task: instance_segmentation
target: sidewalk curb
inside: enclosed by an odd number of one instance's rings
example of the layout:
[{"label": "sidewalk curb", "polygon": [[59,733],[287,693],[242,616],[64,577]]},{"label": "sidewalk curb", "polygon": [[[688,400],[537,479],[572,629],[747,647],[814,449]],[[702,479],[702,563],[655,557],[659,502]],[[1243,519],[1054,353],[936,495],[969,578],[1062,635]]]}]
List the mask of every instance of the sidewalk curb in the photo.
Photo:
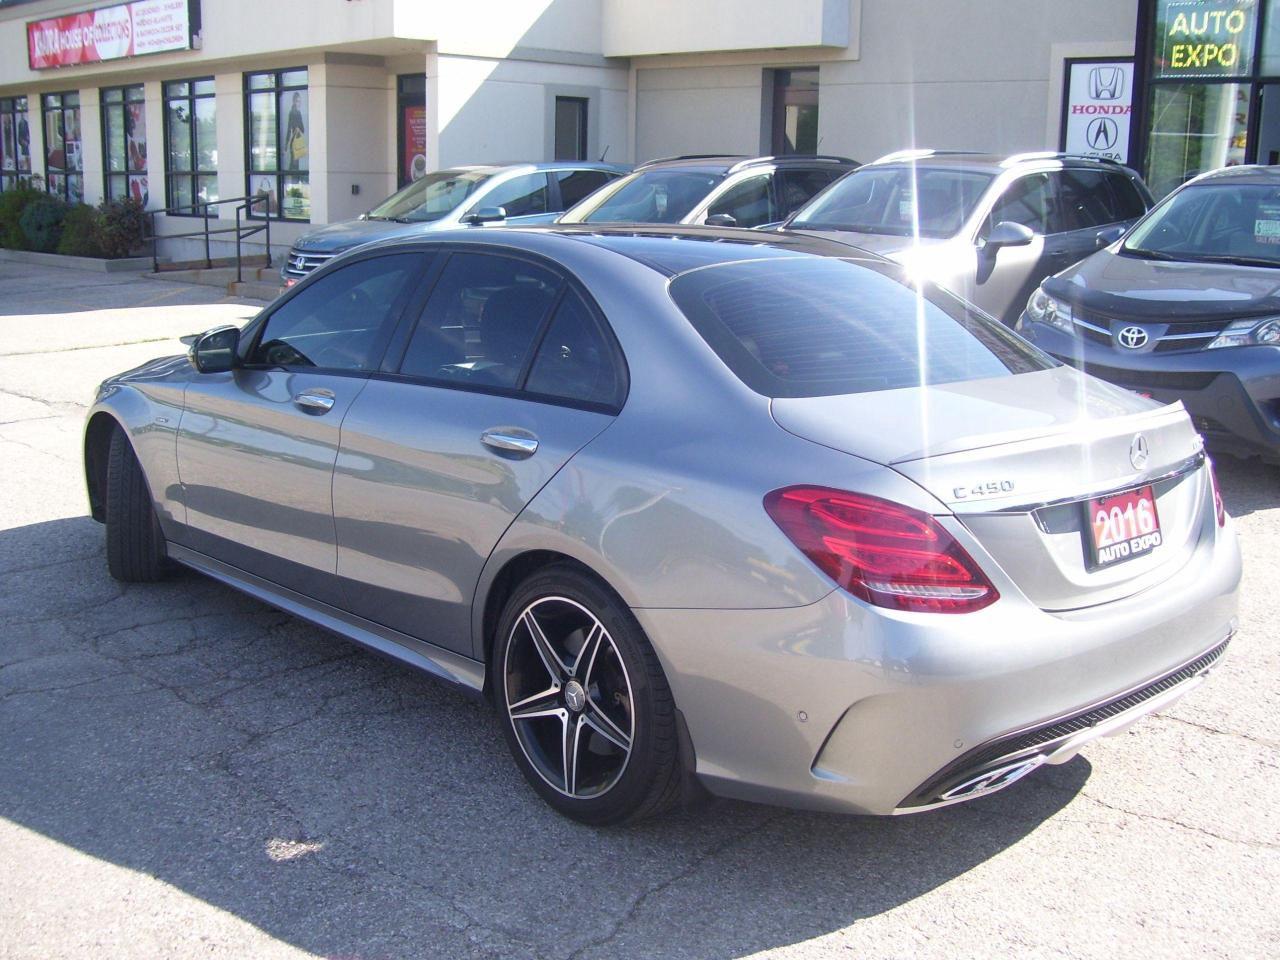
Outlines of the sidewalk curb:
[{"label": "sidewalk curb", "polygon": [[152,263],[150,257],[138,258],[126,258],[113,260],[14,250],[0,248],[0,262],[9,262],[66,268],[92,272],[111,273],[134,272],[151,269]]}]

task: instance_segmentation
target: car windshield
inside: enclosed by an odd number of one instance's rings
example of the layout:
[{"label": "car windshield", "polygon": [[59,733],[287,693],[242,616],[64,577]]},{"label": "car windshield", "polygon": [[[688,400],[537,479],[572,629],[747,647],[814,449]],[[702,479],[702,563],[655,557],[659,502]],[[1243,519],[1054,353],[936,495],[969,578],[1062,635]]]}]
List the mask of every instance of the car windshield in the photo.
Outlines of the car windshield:
[{"label": "car windshield", "polygon": [[1202,262],[1232,262],[1247,265],[1280,266],[1280,185],[1207,183],[1188,187],[1167,199],[1133,230],[1121,249],[1124,254],[1152,259]]},{"label": "car windshield", "polygon": [[722,264],[685,273],[670,283],[670,295],[708,344],[748,387],[767,397],[814,397],[861,393],[1006,376],[1051,368],[1057,363],[996,322],[972,310],[954,296],[930,285],[918,291],[893,264],[830,258],[796,257]]},{"label": "car windshield", "polygon": [[994,179],[994,175],[970,171],[912,166],[864,168],[843,178],[799,211],[788,225],[793,228],[839,230],[883,235],[910,236],[918,232],[922,237],[947,238],[956,234],[972,214],[980,199]]},{"label": "car windshield", "polygon": [[368,219],[415,223],[439,220],[457,207],[492,175],[486,171],[462,170],[441,170],[426,175],[403,188],[372,209],[368,214]]},{"label": "car windshield", "polygon": [[679,223],[723,178],[724,174],[712,172],[670,169],[643,171],[622,179],[617,187],[590,212],[581,218],[580,222],[596,223],[634,222],[639,223]]}]

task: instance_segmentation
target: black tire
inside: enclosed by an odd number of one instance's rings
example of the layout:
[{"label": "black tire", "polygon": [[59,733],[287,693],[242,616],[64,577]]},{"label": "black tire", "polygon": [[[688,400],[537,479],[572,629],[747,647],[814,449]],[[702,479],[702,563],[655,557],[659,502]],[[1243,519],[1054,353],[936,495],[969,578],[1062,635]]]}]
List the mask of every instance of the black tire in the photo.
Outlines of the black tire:
[{"label": "black tire", "polygon": [[165,541],[156,516],[150,492],[142,469],[124,432],[117,428],[112,433],[108,453],[105,502],[106,550],[109,571],[112,577],[123,582],[154,582],[164,577],[170,570]]},{"label": "black tire", "polygon": [[[552,807],[569,818],[595,826],[634,822],[660,813],[680,802],[682,781],[674,700],[658,659],[634,616],[609,589],[580,569],[568,564],[547,567],[520,584],[509,598],[500,617],[493,646],[492,693],[513,758],[532,787]],[[558,702],[567,718],[597,716],[603,703],[615,717],[627,716],[631,722],[630,748],[614,781],[596,795],[572,796],[562,790],[568,781],[567,762],[560,765],[560,782],[557,787],[531,757],[539,752],[525,749],[530,740],[527,725],[523,741],[509,706],[524,699],[513,689],[520,684],[519,669],[508,675],[508,665],[529,661],[527,650],[533,641],[523,618],[526,610],[543,611],[549,603],[571,611],[570,603],[586,610],[602,627],[612,652],[601,643],[600,667],[586,664],[578,675],[587,677],[586,703],[576,715],[562,695]],[[605,764],[610,746],[585,726],[584,756],[592,763]],[[616,689],[611,701],[605,697],[608,673],[627,682],[629,706],[620,715]],[[556,720],[548,717],[551,740],[556,736]],[[546,681],[529,677],[534,687]]]}]

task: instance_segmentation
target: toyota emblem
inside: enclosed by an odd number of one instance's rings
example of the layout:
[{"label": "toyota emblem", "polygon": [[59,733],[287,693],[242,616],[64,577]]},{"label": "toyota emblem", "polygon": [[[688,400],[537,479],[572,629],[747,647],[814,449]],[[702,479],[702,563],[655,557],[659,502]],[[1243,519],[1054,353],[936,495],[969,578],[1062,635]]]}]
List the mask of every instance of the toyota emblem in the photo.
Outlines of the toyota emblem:
[{"label": "toyota emblem", "polygon": [[1117,340],[1120,345],[1131,350],[1139,350],[1148,343],[1149,336],[1146,330],[1137,326],[1126,326],[1117,333]]},{"label": "toyota emblem", "polygon": [[1129,456],[1132,465],[1135,470],[1142,470],[1146,465],[1149,459],[1149,451],[1148,442],[1144,435],[1140,433],[1135,435],[1131,443]]}]

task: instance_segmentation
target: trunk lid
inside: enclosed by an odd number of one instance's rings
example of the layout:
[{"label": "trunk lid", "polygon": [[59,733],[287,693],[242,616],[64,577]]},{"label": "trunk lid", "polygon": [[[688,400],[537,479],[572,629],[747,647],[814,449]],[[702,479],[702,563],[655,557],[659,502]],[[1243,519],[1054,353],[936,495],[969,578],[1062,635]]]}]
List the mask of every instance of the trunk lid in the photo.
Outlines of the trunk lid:
[{"label": "trunk lid", "polygon": [[[1065,367],[1011,377],[830,397],[773,400],[773,418],[787,431],[826,446],[881,463],[911,479],[945,504],[1030,600],[1047,610],[1073,609],[1120,598],[1147,588],[1187,561],[1199,543],[1207,491],[1205,471],[1197,468],[1203,446],[1181,404],[1161,405]],[[1087,499],[1152,483],[1163,542],[1150,553],[1099,569],[1090,569]],[[1138,435],[1145,441],[1145,459],[1138,455]]]}]

